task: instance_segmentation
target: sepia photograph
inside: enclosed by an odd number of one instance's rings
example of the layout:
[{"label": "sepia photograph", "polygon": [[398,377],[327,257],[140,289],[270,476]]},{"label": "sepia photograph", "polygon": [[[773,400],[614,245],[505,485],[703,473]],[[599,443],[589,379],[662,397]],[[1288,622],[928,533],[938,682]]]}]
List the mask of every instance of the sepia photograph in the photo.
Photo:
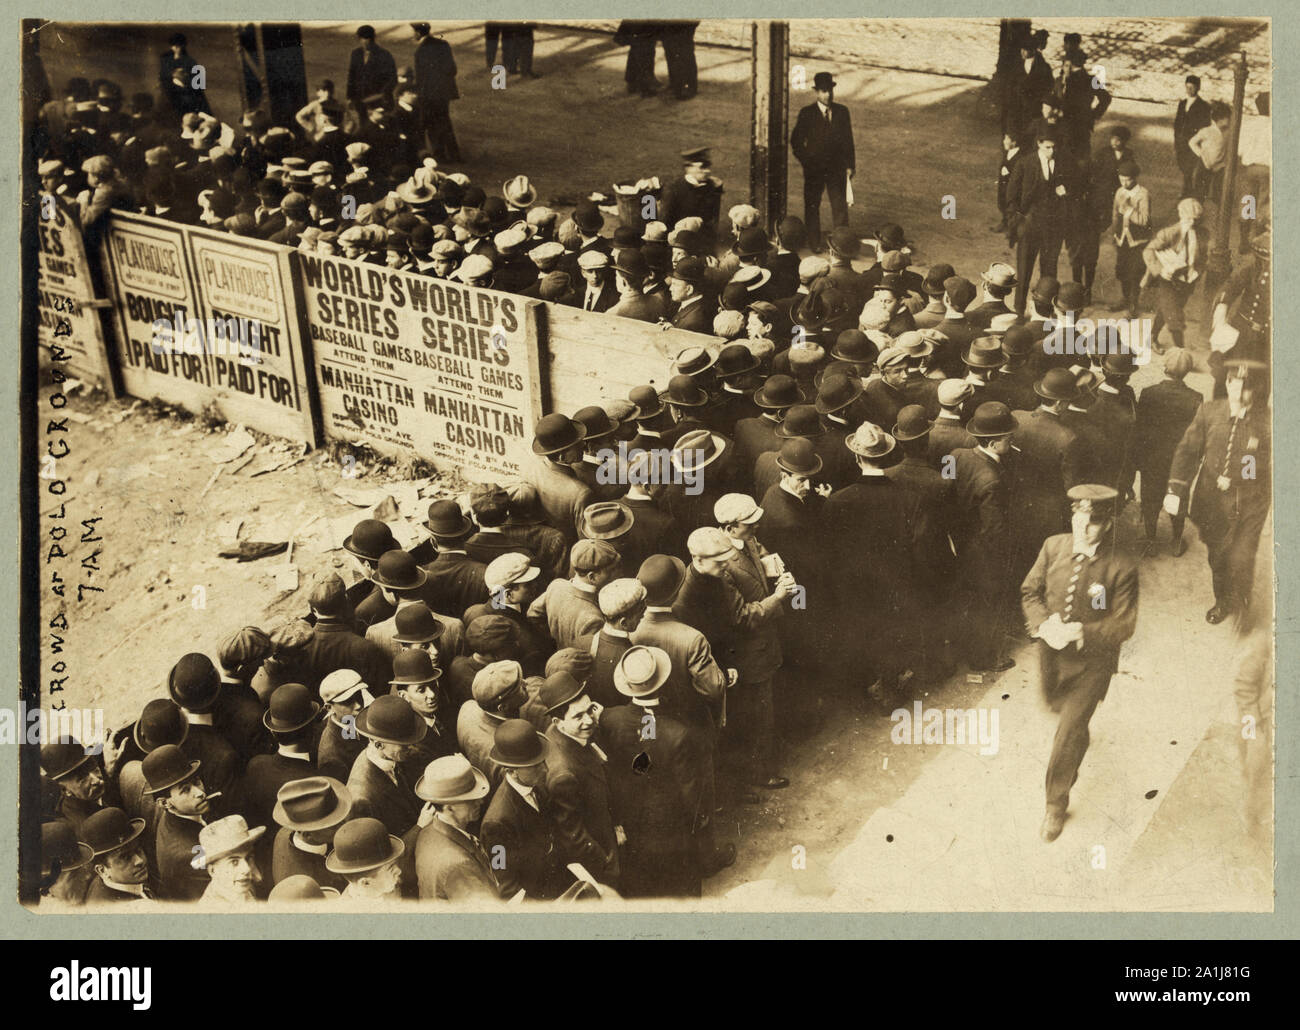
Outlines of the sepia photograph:
[{"label": "sepia photograph", "polygon": [[255,936],[286,915],[616,913],[1275,913],[1272,214],[1273,21],[1263,17],[897,17],[756,19],[698,4],[699,20],[386,21],[357,9],[351,21],[21,21],[19,412],[19,682],[0,717],[18,777],[17,901],[36,917],[155,914],[183,929],[191,914],[238,914]]}]

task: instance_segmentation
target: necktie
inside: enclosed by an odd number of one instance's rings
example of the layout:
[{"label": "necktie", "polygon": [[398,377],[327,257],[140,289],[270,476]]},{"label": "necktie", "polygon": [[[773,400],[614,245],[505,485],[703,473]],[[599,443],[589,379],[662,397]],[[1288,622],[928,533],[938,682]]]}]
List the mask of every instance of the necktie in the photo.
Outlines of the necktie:
[{"label": "necktie", "polygon": [[828,124],[831,122],[831,111],[828,107],[825,111],[825,119]]},{"label": "necktie", "polygon": [[594,310],[595,300],[595,294],[589,290],[586,297],[586,301],[585,310],[589,311]]}]

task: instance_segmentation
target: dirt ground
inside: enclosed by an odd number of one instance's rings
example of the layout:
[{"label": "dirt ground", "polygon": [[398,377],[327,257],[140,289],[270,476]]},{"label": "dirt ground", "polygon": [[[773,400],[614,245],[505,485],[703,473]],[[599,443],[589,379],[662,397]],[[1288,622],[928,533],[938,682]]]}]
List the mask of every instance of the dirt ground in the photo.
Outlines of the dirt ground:
[{"label": "dirt ground", "polygon": [[[220,466],[229,427],[208,433],[199,422],[155,417],[144,404],[73,398],[72,454],[57,463],[78,518],[102,515],[101,593],[78,605],[66,638],[70,703],[105,708],[114,727],[135,716],[145,701],[164,692],[165,675],[180,653],[213,650],[218,639],[248,623],[268,629],[303,611],[310,575],[331,567],[347,573],[340,532],[390,493],[405,517],[457,487],[453,477],[399,486],[370,468],[347,480],[338,464],[314,454],[276,471],[253,474],[298,456],[286,444],[263,440]],[[629,97],[622,81],[623,54],[604,35],[540,28],[536,60],[542,79],[489,89],[477,26],[448,31],[461,71],[462,100],[452,109],[468,175],[490,187],[524,171],[547,201],[560,207],[617,180],[673,172],[676,152],[689,144],[710,143],[731,203],[744,199],[747,179],[748,67],[742,51],[700,48],[700,97],[690,102]],[[863,231],[885,220],[902,222],[917,245],[919,266],[946,260],[972,280],[991,261],[1011,258],[1003,239],[993,233],[996,130],[983,114],[978,83],[922,73],[892,72],[847,65],[832,66],[854,118],[859,158],[852,226]],[[739,860],[705,886],[713,898],[758,882],[782,882],[794,845],[813,858],[792,891],[800,898],[827,899],[839,888],[831,859],[853,845],[872,816],[908,802],[944,747],[899,748],[889,742],[890,723],[851,694],[826,698],[808,725],[787,729],[785,770],[794,783],[757,809],[723,813],[718,832],[738,844]],[[1241,907],[1271,906],[1271,863],[1232,833],[1236,795],[1230,721],[1215,702],[1197,714],[1195,729],[1151,812],[1124,829],[1132,870],[1106,901],[1139,908],[1169,906],[1145,900],[1168,875],[1164,856],[1176,851],[1194,867],[1183,876],[1191,907],[1218,908],[1214,871],[1228,866],[1259,870],[1245,886]],[[1133,643],[1143,670],[1176,664],[1207,697],[1227,698],[1227,629],[1208,630],[1200,617],[1210,598],[1204,550],[1189,526],[1192,548],[1177,562],[1165,553],[1143,564],[1143,629]],[[42,48],[51,80],[62,82],[75,53],[132,89],[145,87],[170,28],[128,34],[129,45],[61,26]],[[1166,111],[1151,105],[1116,101],[1111,118],[1130,124],[1160,221],[1171,213],[1176,198]],[[1006,777],[993,766],[982,781],[957,779],[927,803],[957,810],[1007,798],[1041,797],[1041,778]],[[996,684],[953,681],[934,694],[946,706],[1032,699],[1037,687],[1027,654],[1020,653],[1016,668]],[[307,32],[308,80],[330,73],[342,85],[352,25],[321,25]],[[286,589],[285,555],[244,564],[216,556],[237,525],[240,540],[294,540],[293,563],[301,573],[298,589]],[[1168,680],[1146,686],[1153,708],[1133,718],[1173,719],[1189,684]],[[199,60],[227,53],[229,29],[186,27]],[[209,87],[218,115],[233,120],[238,106],[223,82],[228,61]],[[1115,293],[1110,252],[1103,250],[1096,294]],[[1133,756],[1099,757],[1091,775],[1105,779]],[[406,31],[380,30],[403,63],[409,48]],[[1193,634],[1206,662],[1184,668],[1185,634]],[[791,213],[801,213],[799,167],[791,162]],[[945,196],[956,197],[958,217],[944,222],[938,212]],[[789,690],[820,691],[795,669]],[[890,908],[898,898],[853,901],[859,907]],[[1134,386],[1159,378],[1156,369],[1145,369]],[[1131,539],[1138,533],[1131,513],[1123,532]],[[1025,839],[1041,851],[1033,824]],[[1199,346],[1198,324],[1188,335]]]}]

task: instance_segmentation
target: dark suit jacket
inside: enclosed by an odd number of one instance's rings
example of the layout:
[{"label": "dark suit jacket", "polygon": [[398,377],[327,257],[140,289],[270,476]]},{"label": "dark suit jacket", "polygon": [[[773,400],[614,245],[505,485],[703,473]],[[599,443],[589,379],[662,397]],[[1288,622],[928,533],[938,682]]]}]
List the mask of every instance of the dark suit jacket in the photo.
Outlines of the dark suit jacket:
[{"label": "dark suit jacket", "polygon": [[468,607],[488,601],[489,595],[484,579],[485,565],[463,554],[451,552],[440,552],[436,559],[422,568],[429,575],[423,595],[432,609],[452,617],[459,617]]},{"label": "dark suit jacket", "polygon": [[457,902],[474,901],[482,902],[499,901],[502,895],[497,876],[484,849],[476,846],[466,835],[436,818],[426,826],[409,831],[407,844],[409,850],[414,837],[415,865],[420,899],[432,898]]},{"label": "dark suit jacket", "polygon": [[951,419],[936,417],[931,429],[929,441],[929,460],[934,467],[941,469],[944,457],[952,453],[959,448],[974,448],[978,442],[965,430],[965,423],[958,419]]},{"label": "dark suit jacket", "polygon": [[546,793],[549,797],[562,863],[579,862],[600,882],[617,886],[619,877],[619,855],[611,812],[607,762],[596,754],[589,745],[585,747],[564,734],[552,723],[545,734],[551,746],[547,759]]},{"label": "dark suit jacket", "polygon": [[670,514],[659,509],[653,500],[635,499],[623,496],[619,500],[633,511],[634,522],[631,528],[618,542],[625,575],[634,576],[644,560],[654,554],[678,555],[684,552],[684,539],[677,524]]},{"label": "dark suit jacket", "polygon": [[[194,849],[199,843],[200,824],[191,820],[182,818],[169,811],[163,811],[159,818],[155,842],[155,851],[158,869],[158,893],[161,899],[177,901],[193,901],[198,899],[208,887],[211,879],[205,870],[195,870],[190,863],[197,853]],[[249,826],[258,825],[249,818]]]},{"label": "dark suit jacket", "polygon": [[790,137],[791,150],[796,159],[805,167],[805,171],[826,174],[836,173],[843,175],[846,170],[855,170],[855,151],[849,111],[843,104],[831,102],[829,123],[816,103],[810,104],[801,109]]},{"label": "dark suit jacket", "polygon": [[737,469],[741,474],[751,474],[759,455],[771,451],[779,451],[781,445],[784,441],[776,435],[776,429],[780,426],[780,422],[762,415],[742,419],[735,423],[733,439]]},{"label": "dark suit jacket", "polygon": [[302,662],[303,684],[314,693],[318,693],[321,680],[331,672],[341,669],[350,669],[357,672],[367,684],[380,691],[392,678],[392,661],[387,651],[378,644],[356,634],[350,624],[319,619],[313,628],[313,636],[305,648]]},{"label": "dark suit jacket", "polygon": [[1000,464],[976,449],[954,450],[956,503],[954,540],[959,564],[969,584],[978,592],[996,593],[1005,576],[1011,551],[1011,479],[1006,464]]},{"label": "dark suit jacket", "polygon": [[[708,814],[703,809],[709,775],[709,752],[703,733],[662,705],[652,708],[630,704],[606,709],[601,716],[598,739],[610,758],[608,769],[613,821],[624,826],[628,840],[623,857],[623,893],[629,896],[698,896],[702,887],[694,832]],[[653,733],[647,733],[646,712],[653,712]]]},{"label": "dark suit jacket", "polygon": [[532,556],[547,578],[562,578],[568,574],[568,546],[564,532],[544,523],[528,524],[514,524],[508,522],[503,528],[503,536],[527,550]]},{"label": "dark suit jacket", "polygon": [[907,530],[912,580],[921,591],[918,597],[935,604],[948,595],[951,585],[951,574],[954,564],[949,542],[953,512],[954,481],[944,478],[925,458],[909,456],[885,473],[904,492],[904,524]]},{"label": "dark suit jacket", "polygon": [[[287,783],[318,775],[318,769],[313,761],[289,758],[278,753],[257,756],[249,763],[240,786],[240,811],[245,817],[250,827],[265,826],[272,828],[276,825],[272,815],[279,789]],[[268,870],[273,832],[269,828],[258,845],[258,854],[269,861],[261,869]]]},{"label": "dark suit jacket", "polygon": [[1019,450],[1014,496],[1014,519],[1026,536],[1026,541],[1035,550],[1046,536],[1066,530],[1070,524],[1070,503],[1065,493],[1080,481],[1083,468],[1082,443],[1074,432],[1062,422],[1060,416],[1040,409],[1016,411],[1020,427],[1012,437]]},{"label": "dark suit jacket", "polygon": [[[1033,238],[1068,232],[1077,206],[1082,199],[1079,177],[1072,161],[1062,155],[1059,148],[1053,159],[1051,180],[1044,178],[1041,163],[1036,148],[1026,154],[1013,170],[1007,191],[1007,219],[1013,230],[1013,239],[1018,239],[1020,234],[1030,234]],[[1065,189],[1064,195],[1058,193],[1058,189]]]},{"label": "dark suit jacket", "polygon": [[[263,871],[269,874],[269,887],[277,884],[291,876],[301,874],[311,876],[321,887],[333,887],[341,892],[347,888],[347,879],[341,875],[330,872],[325,865],[325,856],[307,852],[294,845],[292,838],[294,831],[287,827],[280,827],[277,832],[273,826],[267,831],[268,835],[274,832],[270,870]],[[357,813],[353,812],[351,817],[357,817]]]},{"label": "dark suit jacket", "polygon": [[1143,389],[1138,398],[1134,446],[1136,467],[1141,473],[1141,491],[1144,500],[1158,499],[1157,495],[1163,495],[1174,453],[1187,428],[1203,401],[1203,395],[1179,380],[1167,379]]},{"label": "dark suit jacket", "polygon": [[[451,47],[445,40],[428,34],[416,45],[413,58],[416,91],[420,105],[442,105],[459,98],[456,80],[457,69]],[[426,119],[429,112],[424,111]]]},{"label": "dark suit jacket", "polygon": [[355,760],[346,784],[356,803],[364,801],[368,810],[366,814],[383,822],[391,835],[401,836],[415,824],[423,804],[414,794],[414,784],[407,782],[401,766],[397,766],[398,785],[394,783],[388,776],[371,762],[364,750]]},{"label": "dark suit jacket", "polygon": [[568,547],[577,542],[579,535],[578,528],[581,523],[582,512],[592,501],[591,491],[567,468],[540,457],[522,469],[522,477],[537,489],[541,508],[549,524],[564,534]]},{"label": "dark suit jacket", "polygon": [[625,697],[614,687],[613,672],[619,660],[632,644],[630,638],[613,636],[602,629],[592,639],[590,650],[593,660],[592,669],[586,681],[586,691],[593,701],[607,707],[625,703]]},{"label": "dark suit jacket", "polygon": [[717,304],[707,296],[701,296],[699,300],[692,301],[689,305],[675,313],[672,318],[672,323],[674,327],[690,331],[711,335],[714,319],[717,313]]},{"label": "dark suit jacket", "polygon": [[345,96],[347,100],[359,103],[372,94],[383,93],[390,102],[397,78],[395,62],[390,52],[376,45],[371,50],[368,62],[363,46],[355,48],[351,51]]},{"label": "dark suit jacket", "polygon": [[337,779],[341,782],[346,782],[356,759],[366,747],[366,739],[353,731],[351,739],[344,737],[340,726],[330,719],[325,722],[318,744],[316,766],[319,774]]},{"label": "dark suit jacket", "polygon": [[1040,402],[1033,386],[1038,376],[1032,366],[1027,363],[1019,368],[1010,370],[999,369],[992,372],[984,396],[984,400],[995,400],[1003,402],[1013,411],[1033,411]]},{"label": "dark suit jacket", "polygon": [[691,564],[673,606],[674,616],[705,633],[721,666],[737,668],[741,684],[762,681],[774,675],[783,662],[778,628],[786,603],[772,596],[760,574],[755,575],[750,558],[739,558],[728,565],[723,578],[702,575]]},{"label": "dark suit jacket", "polygon": [[264,708],[255,691],[249,686],[239,681],[223,679],[221,689],[214,712],[214,726],[234,747],[241,763],[245,764],[256,755],[267,753],[275,749],[272,739],[262,720]]},{"label": "dark suit jacket", "polygon": [[[611,277],[607,277],[601,284],[597,294],[594,308],[589,309],[597,313],[603,313],[609,311],[619,300],[619,294]],[[588,285],[582,277],[575,260],[570,273],[577,296],[575,306],[583,310],[587,310],[585,306]]]},{"label": "dark suit jacket", "polygon": [[772,274],[768,287],[770,294],[776,298],[786,298],[794,294],[799,287],[798,268],[800,258],[796,252],[772,253],[767,263],[767,267]]},{"label": "dark suit jacket", "polygon": [[1173,124],[1174,138],[1174,146],[1180,165],[1185,161],[1196,160],[1196,156],[1191,152],[1188,143],[1197,132],[1211,123],[1210,104],[1198,96],[1191,104],[1189,110],[1184,111],[1185,97],[1180,99],[1177,105]]},{"label": "dark suit jacket", "polygon": [[208,818],[214,818],[237,811],[233,804],[237,781],[243,768],[236,751],[225,736],[214,728],[206,725],[190,724],[185,743],[185,752],[202,763],[201,774],[205,787],[209,794],[219,791],[224,795],[213,803],[213,811]]},{"label": "dark suit jacket", "polygon": [[558,897],[573,879],[564,867],[557,843],[557,830],[551,814],[550,803],[544,787],[533,789],[542,811],[536,810],[524,800],[508,780],[503,780],[494,793],[482,820],[482,842],[490,857],[504,864],[498,871],[502,897],[509,898],[523,888],[529,898],[546,900]]}]

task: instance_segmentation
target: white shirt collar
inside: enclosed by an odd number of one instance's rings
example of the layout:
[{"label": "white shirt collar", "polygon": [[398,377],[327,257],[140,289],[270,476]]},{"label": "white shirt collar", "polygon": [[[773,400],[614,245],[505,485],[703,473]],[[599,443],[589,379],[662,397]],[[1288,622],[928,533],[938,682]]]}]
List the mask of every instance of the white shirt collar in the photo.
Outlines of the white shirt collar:
[{"label": "white shirt collar", "polygon": [[329,844],[311,844],[304,840],[300,832],[295,831],[291,835],[291,843],[297,849],[306,853],[322,856],[326,855],[329,850]]},{"label": "white shirt collar", "polygon": [[214,726],[214,720],[212,712],[204,713],[197,713],[186,710],[185,713],[187,721],[190,725],[195,725]]},{"label": "white shirt collar", "polygon": [[1098,387],[1099,391],[1117,395],[1119,394],[1119,390],[1115,387],[1107,383],[1102,382]]},{"label": "white shirt collar", "polygon": [[1073,554],[1083,554],[1090,558],[1095,557],[1099,545],[1099,541],[1089,546],[1081,546],[1081,542],[1076,538],[1072,538]]},{"label": "white shirt collar", "polygon": [[569,582],[574,588],[586,594],[595,595],[597,592],[596,588],[584,581],[573,577]]},{"label": "white shirt collar", "polygon": [[630,639],[630,634],[607,623],[601,627],[601,632],[612,637],[626,639]]},{"label": "white shirt collar", "polygon": [[282,756],[310,763],[312,758],[306,751],[297,749],[290,745],[280,745],[277,749],[277,753]]}]

